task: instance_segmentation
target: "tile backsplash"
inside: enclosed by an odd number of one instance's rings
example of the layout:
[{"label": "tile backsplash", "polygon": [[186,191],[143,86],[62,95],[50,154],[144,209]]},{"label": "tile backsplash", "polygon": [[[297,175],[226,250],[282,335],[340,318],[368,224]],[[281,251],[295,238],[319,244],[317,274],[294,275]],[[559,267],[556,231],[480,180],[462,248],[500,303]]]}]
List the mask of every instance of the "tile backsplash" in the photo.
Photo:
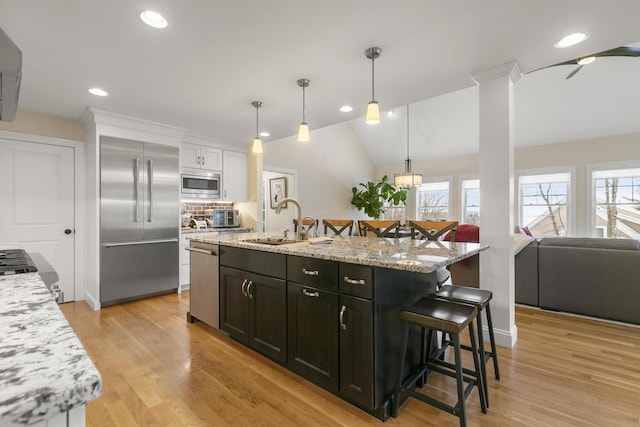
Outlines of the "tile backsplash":
[{"label": "tile backsplash", "polygon": [[191,201],[187,202],[182,200],[181,205],[181,215],[197,216],[201,216],[205,214],[205,210],[222,208],[223,209],[235,209],[234,204],[227,203],[221,202],[213,202],[197,201],[193,202]]}]

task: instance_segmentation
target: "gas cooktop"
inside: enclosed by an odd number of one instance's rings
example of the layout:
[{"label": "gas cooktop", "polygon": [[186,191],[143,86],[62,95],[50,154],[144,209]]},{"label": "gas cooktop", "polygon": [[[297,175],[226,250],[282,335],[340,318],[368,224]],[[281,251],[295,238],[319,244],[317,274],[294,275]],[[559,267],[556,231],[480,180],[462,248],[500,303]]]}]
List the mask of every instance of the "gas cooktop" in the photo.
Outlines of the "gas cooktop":
[{"label": "gas cooktop", "polygon": [[0,251],[0,275],[6,275],[36,272],[38,271],[34,263],[25,250],[21,249],[5,249]]}]

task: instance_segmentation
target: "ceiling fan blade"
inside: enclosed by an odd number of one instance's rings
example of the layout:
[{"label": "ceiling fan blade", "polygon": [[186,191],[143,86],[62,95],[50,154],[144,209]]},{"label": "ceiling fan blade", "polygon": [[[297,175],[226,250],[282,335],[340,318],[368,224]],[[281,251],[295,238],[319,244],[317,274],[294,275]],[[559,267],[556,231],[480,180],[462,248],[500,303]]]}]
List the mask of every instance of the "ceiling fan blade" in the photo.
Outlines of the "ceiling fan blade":
[{"label": "ceiling fan blade", "polygon": [[632,57],[636,57],[640,56],[640,47],[621,46],[619,47],[600,52],[591,56],[602,57],[613,56]]},{"label": "ceiling fan blade", "polygon": [[569,74],[567,76],[565,79],[567,79],[567,80],[571,78],[577,73],[581,70],[580,69],[585,65],[580,65]]}]

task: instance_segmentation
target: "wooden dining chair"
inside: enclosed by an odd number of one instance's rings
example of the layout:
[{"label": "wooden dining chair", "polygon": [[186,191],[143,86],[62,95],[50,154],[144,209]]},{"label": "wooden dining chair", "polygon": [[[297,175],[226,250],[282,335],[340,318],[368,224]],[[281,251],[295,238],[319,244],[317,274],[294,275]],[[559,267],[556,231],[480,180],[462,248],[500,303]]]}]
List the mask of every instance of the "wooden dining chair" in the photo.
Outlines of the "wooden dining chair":
[{"label": "wooden dining chair", "polygon": [[[317,232],[318,228],[319,220],[315,220],[310,218],[303,218],[302,221],[303,225],[307,230],[310,234],[313,228],[314,227],[315,227]],[[298,233],[298,223],[297,219],[293,219],[294,229],[294,233]]]},{"label": "wooden dining chair", "polygon": [[361,232],[366,237],[370,231],[379,237],[389,237],[398,238],[399,231],[400,225],[400,221],[386,220],[360,220],[359,223],[362,227]]},{"label": "wooden dining chair", "polygon": [[326,236],[329,230],[329,229],[336,235],[342,235],[342,233],[348,230],[347,235],[351,235],[353,231],[354,220],[323,219],[324,233]]},{"label": "wooden dining chair", "polygon": [[411,238],[414,239],[439,240],[440,237],[451,231],[451,236],[450,241],[455,241],[456,233],[458,226],[458,221],[414,221],[410,220],[408,224],[411,231]]}]

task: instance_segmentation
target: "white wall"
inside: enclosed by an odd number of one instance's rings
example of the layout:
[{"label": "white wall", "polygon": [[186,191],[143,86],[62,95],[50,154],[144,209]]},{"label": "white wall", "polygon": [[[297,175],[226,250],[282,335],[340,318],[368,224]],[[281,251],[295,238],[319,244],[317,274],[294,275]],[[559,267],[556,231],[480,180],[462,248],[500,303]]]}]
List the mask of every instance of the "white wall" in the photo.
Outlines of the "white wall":
[{"label": "white wall", "polygon": [[[588,165],[596,163],[640,161],[640,133],[610,137],[538,146],[519,148],[515,150],[515,171],[559,167],[575,167],[576,200],[574,208],[576,212],[576,224],[574,224],[574,236],[588,236],[590,232],[587,228],[587,191],[591,191],[587,181],[586,169]],[[479,172],[478,155],[423,161],[412,160],[412,170],[417,173],[422,173],[425,179],[432,177],[451,177],[451,212],[452,218],[460,219],[461,213],[460,177],[477,176]],[[404,170],[404,164],[379,165],[375,169],[375,176],[387,174],[391,176]]]},{"label": "white wall", "polygon": [[[264,170],[270,170],[274,167],[297,171],[297,183],[288,183],[298,189],[296,195],[302,206],[302,213],[320,219],[326,218],[341,219],[354,219],[364,217],[350,203],[352,195],[351,188],[360,182],[372,180],[375,176],[374,166],[364,148],[348,123],[343,123],[311,131],[311,142],[300,143],[295,136],[264,144]],[[292,215],[296,208],[290,206],[288,210]],[[270,231],[278,231],[270,227]],[[290,189],[288,194],[293,194]]]}]

